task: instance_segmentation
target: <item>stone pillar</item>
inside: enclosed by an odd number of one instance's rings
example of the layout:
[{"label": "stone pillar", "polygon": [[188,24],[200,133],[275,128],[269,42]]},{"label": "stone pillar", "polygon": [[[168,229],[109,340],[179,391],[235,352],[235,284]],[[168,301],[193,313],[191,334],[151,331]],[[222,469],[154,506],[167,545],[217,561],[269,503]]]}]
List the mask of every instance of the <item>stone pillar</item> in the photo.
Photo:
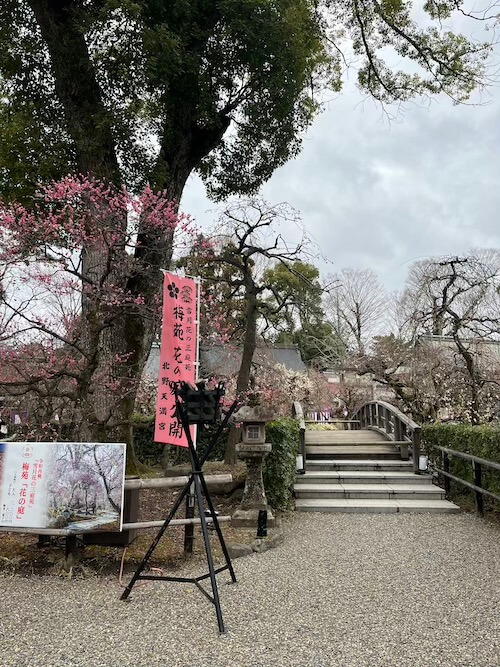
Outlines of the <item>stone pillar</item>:
[{"label": "stone pillar", "polygon": [[267,503],[263,480],[263,461],[265,457],[271,450],[271,443],[257,444],[252,444],[240,443],[236,445],[236,450],[239,458],[245,461],[247,469],[247,474],[243,497],[239,507],[233,515],[232,520],[232,524],[237,527],[257,527],[258,515],[260,510],[267,510],[268,514],[268,526],[274,526],[275,520],[270,508]]}]

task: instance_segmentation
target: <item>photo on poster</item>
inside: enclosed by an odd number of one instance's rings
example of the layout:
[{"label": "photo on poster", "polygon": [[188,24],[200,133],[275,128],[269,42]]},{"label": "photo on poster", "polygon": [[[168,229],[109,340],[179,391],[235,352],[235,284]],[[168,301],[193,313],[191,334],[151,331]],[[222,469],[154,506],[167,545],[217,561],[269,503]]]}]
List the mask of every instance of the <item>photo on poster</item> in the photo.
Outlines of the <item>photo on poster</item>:
[{"label": "photo on poster", "polygon": [[74,443],[8,442],[0,444],[0,526],[18,528],[44,528],[65,529],[80,533],[107,530],[121,530],[123,509],[125,466],[125,443]]}]

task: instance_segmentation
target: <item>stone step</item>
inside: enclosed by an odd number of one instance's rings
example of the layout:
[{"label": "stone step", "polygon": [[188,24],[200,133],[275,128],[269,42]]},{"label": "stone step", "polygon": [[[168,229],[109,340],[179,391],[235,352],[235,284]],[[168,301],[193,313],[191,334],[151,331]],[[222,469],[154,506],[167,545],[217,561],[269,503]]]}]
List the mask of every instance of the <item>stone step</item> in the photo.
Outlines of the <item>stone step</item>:
[{"label": "stone step", "polygon": [[367,484],[388,484],[392,483],[403,484],[432,484],[432,475],[415,475],[410,468],[409,472],[395,471],[361,470],[335,470],[331,471],[313,470],[296,476],[296,484],[332,484],[336,483]]},{"label": "stone step", "polygon": [[362,471],[396,471],[407,472],[413,470],[413,463],[410,461],[404,461],[400,459],[391,460],[381,459],[307,459],[307,471],[332,471],[339,470]]},{"label": "stone step", "polygon": [[438,513],[455,513],[460,511],[460,508],[451,502],[444,500],[428,500],[416,499],[412,500],[378,499],[296,499],[296,510],[301,511],[331,512],[346,513],[344,512],[356,513],[406,513],[410,512],[421,513],[433,512]]},{"label": "stone step", "polygon": [[337,447],[342,448],[361,447],[369,448],[374,447],[393,447],[398,449],[402,446],[408,446],[411,444],[406,441],[388,441],[390,440],[379,441],[370,439],[370,440],[363,441],[343,442],[329,441],[310,443],[306,442],[306,447],[315,447],[319,448],[328,447]]},{"label": "stone step", "polygon": [[372,431],[354,431],[350,432],[346,431],[306,431],[305,436],[306,444],[319,444],[333,442],[349,444],[354,443],[377,442],[391,442],[387,439],[382,436],[382,435]]},{"label": "stone step", "polygon": [[331,445],[314,445],[306,446],[306,453],[307,461],[314,458],[322,458],[353,459],[357,458],[364,459],[400,459],[400,453],[397,447],[390,445],[373,444],[371,445],[356,445],[352,446],[344,445],[333,446]]},{"label": "stone step", "polygon": [[296,498],[318,499],[334,499],[338,498],[351,499],[394,499],[398,500],[427,499],[444,500],[445,496],[444,490],[432,484],[368,484],[339,483],[335,484],[294,484],[294,490]]}]

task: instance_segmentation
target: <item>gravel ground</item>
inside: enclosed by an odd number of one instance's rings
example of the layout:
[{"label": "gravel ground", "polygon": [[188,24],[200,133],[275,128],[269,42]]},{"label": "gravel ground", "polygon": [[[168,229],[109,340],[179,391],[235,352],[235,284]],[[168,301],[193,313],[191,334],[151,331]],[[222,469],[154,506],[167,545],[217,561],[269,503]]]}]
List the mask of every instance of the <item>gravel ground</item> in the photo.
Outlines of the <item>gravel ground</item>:
[{"label": "gravel ground", "polygon": [[226,572],[219,576],[224,617],[229,631],[226,637],[219,638],[213,609],[203,596],[190,585],[140,582],[127,603],[119,601],[120,589],[117,580],[94,577],[70,581],[54,577],[0,577],[0,664],[4,667],[152,667],[159,664],[169,667],[331,667],[498,667],[500,663],[500,529],[469,515],[354,515],[300,514],[285,523],[286,543],[270,552],[234,561],[239,584],[225,586]]}]

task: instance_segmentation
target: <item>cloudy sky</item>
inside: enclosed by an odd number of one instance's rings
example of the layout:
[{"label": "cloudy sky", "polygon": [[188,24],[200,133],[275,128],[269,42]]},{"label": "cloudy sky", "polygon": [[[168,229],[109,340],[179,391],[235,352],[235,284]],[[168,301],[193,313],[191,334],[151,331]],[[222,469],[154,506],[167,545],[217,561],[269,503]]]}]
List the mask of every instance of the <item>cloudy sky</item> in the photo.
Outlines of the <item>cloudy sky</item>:
[{"label": "cloudy sky", "polygon": [[[325,274],[345,266],[374,269],[388,289],[399,289],[403,284],[408,266],[415,259],[427,256],[460,253],[472,247],[500,247],[500,85],[482,96],[482,105],[456,107],[446,98],[435,99],[428,108],[409,103],[400,122],[389,122],[371,100],[364,100],[352,81],[348,81],[341,95],[330,103],[306,134],[301,155],[276,172],[262,190],[263,196],[271,203],[286,201],[299,210],[308,233],[317,243],[330,263],[318,262]],[[214,204],[206,198],[203,183],[193,175],[183,197],[182,208],[193,215],[201,226],[209,225],[214,219]]]}]

